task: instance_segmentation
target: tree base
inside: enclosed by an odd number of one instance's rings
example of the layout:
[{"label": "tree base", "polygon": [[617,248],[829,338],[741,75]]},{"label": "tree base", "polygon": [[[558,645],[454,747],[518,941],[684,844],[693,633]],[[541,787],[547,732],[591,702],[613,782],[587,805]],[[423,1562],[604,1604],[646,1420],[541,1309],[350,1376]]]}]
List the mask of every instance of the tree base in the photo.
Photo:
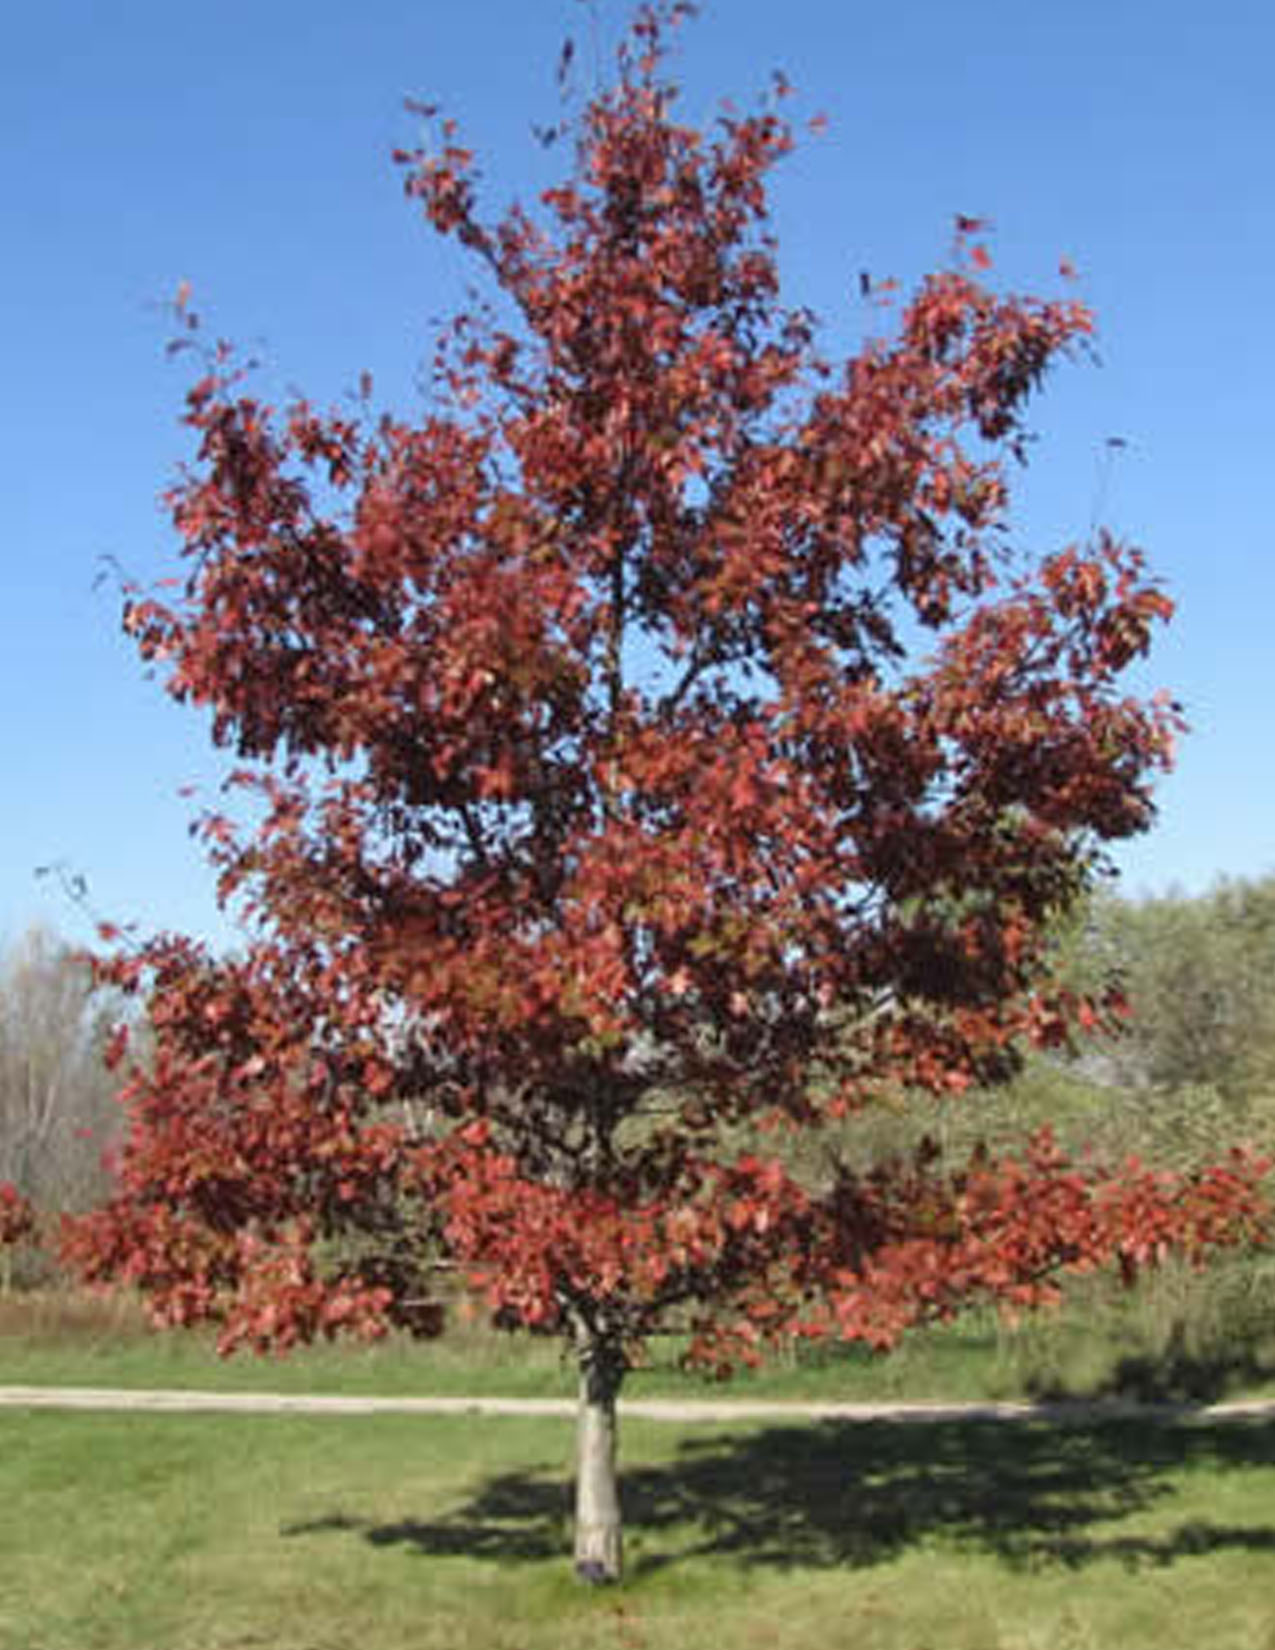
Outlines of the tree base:
[{"label": "tree base", "polygon": [[619,1527],[607,1525],[578,1530],[575,1543],[574,1574],[580,1583],[594,1587],[612,1585],[620,1582],[622,1571],[621,1535]]}]

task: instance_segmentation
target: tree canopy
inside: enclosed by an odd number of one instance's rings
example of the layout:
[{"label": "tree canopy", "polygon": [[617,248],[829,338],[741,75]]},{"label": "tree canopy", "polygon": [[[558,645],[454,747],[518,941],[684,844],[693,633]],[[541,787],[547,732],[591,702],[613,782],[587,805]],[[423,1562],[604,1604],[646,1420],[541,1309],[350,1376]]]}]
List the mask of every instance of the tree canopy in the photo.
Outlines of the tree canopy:
[{"label": "tree canopy", "polygon": [[[615,76],[574,119],[571,170],[533,206],[486,215],[474,159],[449,119],[401,162],[407,191],[435,232],[458,240],[493,293],[442,332],[428,405],[408,418],[358,406],[266,405],[227,346],[205,348],[193,315],[180,311],[204,366],[185,403],[197,456],[169,500],[186,567],[179,593],[133,593],[125,625],[176,699],[206,709],[255,812],[203,821],[222,896],[245,913],[253,942],[233,960],[165,935],[102,965],[112,979],[148,994],[155,1051],[131,1070],[119,1196],[76,1239],[89,1271],[139,1282],[167,1322],[219,1319],[225,1346],[284,1347],[322,1333],[422,1324],[437,1261],[468,1267],[506,1317],[572,1338],[584,1373],[587,1414],[606,1421],[633,1349],[660,1324],[687,1326],[701,1362],[724,1365],[781,1331],[891,1343],[909,1325],[987,1295],[1037,1301],[1058,1269],[1220,1242],[1256,1218],[1255,1174],[1239,1162],[1190,1180],[1098,1175],[1039,1138],[1015,1158],[945,1168],[922,1156],[869,1174],[830,1151],[817,1174],[794,1170],[784,1144],[908,1084],[954,1095],[1012,1072],[1022,1042],[1058,1043],[1107,1007],[1043,982],[1049,925],[1088,886],[1105,844],[1145,829],[1178,720],[1170,702],[1132,696],[1123,679],[1171,608],[1135,549],[1105,534],[1039,558],[1014,540],[1009,501],[1032,392],[1093,330],[1081,303],[998,293],[979,223],[958,218],[953,264],[875,310],[883,330],[844,363],[824,359],[814,317],[782,302],[766,191],[797,135],[776,100],[700,132],[680,122],[666,63],[669,34],[689,7],[667,1],[639,9]],[[615,1531],[582,1548],[581,1567],[618,1568]],[[617,1523],[598,1478],[584,1525]]]}]

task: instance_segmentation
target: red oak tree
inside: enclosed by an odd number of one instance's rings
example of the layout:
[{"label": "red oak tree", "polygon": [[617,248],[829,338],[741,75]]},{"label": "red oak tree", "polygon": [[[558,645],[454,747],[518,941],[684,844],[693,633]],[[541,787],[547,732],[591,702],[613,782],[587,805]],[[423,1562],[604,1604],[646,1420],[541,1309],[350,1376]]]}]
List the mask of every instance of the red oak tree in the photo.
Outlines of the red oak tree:
[{"label": "red oak tree", "polygon": [[[723,115],[708,134],[679,123],[665,69],[668,31],[689,7],[664,0],[637,13],[613,82],[574,121],[574,167],[532,210],[481,213],[473,158],[444,121],[432,146],[401,156],[409,197],[483,269],[495,303],[458,317],[438,345],[433,403],[416,419],[261,403],[222,346],[186,400],[199,456],[170,499],[188,570],[178,595],[131,598],[125,624],[177,700],[208,708],[255,822],[203,821],[222,896],[245,913],[252,945],[232,960],[168,935],[101,966],[147,998],[154,1048],[131,1068],[118,1196],[73,1238],[87,1271],[140,1284],[164,1322],[220,1321],[224,1347],[284,1348],[322,1334],[437,1328],[429,1278],[440,1259],[471,1273],[505,1319],[569,1337],[582,1372],[576,1566],[595,1580],[620,1572],[614,1400],[636,1348],[660,1325],[686,1326],[699,1361],[723,1367],[774,1335],[830,1335],[888,1346],[909,1326],[985,1298],[1037,1303],[1060,1271],[1231,1241],[1260,1217],[1257,1169],[1240,1160],[1185,1181],[1135,1168],[1108,1179],[1037,1138],[1016,1159],[865,1167],[837,1154],[837,1121],[903,1084],[952,1094],[1007,1075],[1023,1043],[1056,1044],[1106,1008],[1043,986],[1050,925],[1090,883],[1104,844],[1148,826],[1150,777],[1169,760],[1175,709],[1129,696],[1121,676],[1171,610],[1136,551],[1109,538],[1034,560],[1013,545],[1007,511],[1029,395],[1092,328],[1079,303],[1003,296],[987,286],[978,226],[958,219],[955,258],[888,315],[890,332],[838,367],[821,357],[811,316],[781,304],[765,186],[795,136],[777,110]],[[829,1137],[817,1172],[788,1149],[800,1130]]]}]

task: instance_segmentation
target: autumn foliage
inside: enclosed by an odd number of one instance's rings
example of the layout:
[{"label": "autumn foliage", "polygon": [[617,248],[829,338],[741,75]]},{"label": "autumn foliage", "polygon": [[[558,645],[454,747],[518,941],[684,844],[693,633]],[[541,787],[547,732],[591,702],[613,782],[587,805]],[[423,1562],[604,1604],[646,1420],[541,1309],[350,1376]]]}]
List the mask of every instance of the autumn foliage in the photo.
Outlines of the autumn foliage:
[{"label": "autumn foliage", "polygon": [[7,1293],[11,1286],[14,1254],[21,1246],[34,1244],[38,1239],[39,1223],[35,1208],[11,1182],[0,1181],[0,1293]]},{"label": "autumn foliage", "polygon": [[[573,118],[574,166],[533,208],[485,215],[474,160],[449,122],[401,161],[407,192],[430,226],[468,252],[493,295],[442,333],[428,406],[410,418],[374,413],[370,386],[353,406],[267,405],[235,358],[180,311],[202,368],[185,405],[197,454],[169,500],[186,567],[177,592],[132,595],[125,626],[176,700],[207,710],[246,806],[202,821],[222,898],[243,914],[252,943],[230,959],[174,935],[113,952],[100,971],[145,998],[154,1047],[125,1070],[130,1127],[114,1202],[79,1227],[71,1246],[88,1275],[140,1284],[165,1323],[219,1322],[225,1347],[285,1348],[323,1334],[432,1326],[435,1268],[460,1267],[509,1320],[571,1336],[584,1359],[622,1364],[658,1326],[686,1326],[701,1362],[724,1367],[777,1335],[830,1335],[888,1346],[908,1327],[982,1299],[1037,1303],[1062,1271],[1206,1252],[1261,1223],[1260,1167],[1241,1157],[1193,1178],[1069,1161],[1043,1136],[1009,1159],[856,1164],[838,1148],[840,1121],[907,1087],[960,1097],[1012,1073],[1024,1046],[1059,1047],[1114,1006],[1049,987],[1050,928],[1092,881],[1106,844],[1145,830],[1178,722],[1171,702],[1137,698],[1123,680],[1172,609],[1135,549],[1103,534],[1040,559],[1015,544],[1009,507],[1031,393],[1093,330],[1081,303],[999,293],[978,225],[959,222],[952,264],[873,317],[882,330],[845,363],[823,358],[813,317],[783,304],[766,200],[770,174],[796,141],[778,103],[699,132],[679,123],[665,71],[668,31],[686,8],[662,3],[639,12],[614,83]],[[791,1144],[815,1131],[827,1142],[817,1170]]]},{"label": "autumn foliage", "polygon": [[12,1183],[0,1181],[0,1248],[11,1248],[30,1240],[36,1235],[37,1222],[34,1208]]}]

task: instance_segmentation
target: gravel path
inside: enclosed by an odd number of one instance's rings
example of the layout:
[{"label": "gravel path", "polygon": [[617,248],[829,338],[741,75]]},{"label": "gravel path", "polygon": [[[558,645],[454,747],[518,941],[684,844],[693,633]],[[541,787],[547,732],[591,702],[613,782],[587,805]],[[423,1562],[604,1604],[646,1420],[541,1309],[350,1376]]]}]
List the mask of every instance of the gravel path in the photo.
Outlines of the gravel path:
[{"label": "gravel path", "polygon": [[[1256,1400],[1201,1406],[1182,1404],[1146,1404],[1117,1400],[1058,1403],[1000,1402],[948,1403],[938,1402],[858,1403],[733,1400],[634,1399],[620,1402],[621,1416],[676,1423],[754,1421],[820,1421],[926,1423],[958,1421],[1081,1423],[1112,1419],[1154,1418],[1208,1423],[1275,1420],[1275,1400]],[[283,1395],[189,1391],[0,1386],[0,1408],[162,1412],[333,1415],[418,1414],[429,1415],[575,1417],[576,1405],[571,1399],[479,1397],[383,1397]]]}]

